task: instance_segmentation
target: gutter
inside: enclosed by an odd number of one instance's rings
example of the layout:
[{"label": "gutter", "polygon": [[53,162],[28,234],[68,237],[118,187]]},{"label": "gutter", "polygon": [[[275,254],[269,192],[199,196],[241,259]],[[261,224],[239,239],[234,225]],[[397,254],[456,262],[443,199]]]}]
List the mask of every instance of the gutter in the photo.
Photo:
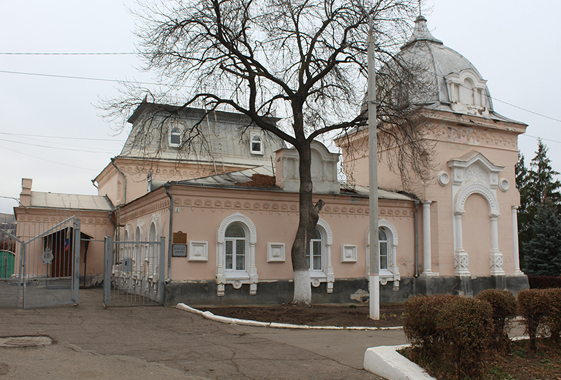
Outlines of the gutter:
[{"label": "gutter", "polygon": [[116,169],[124,178],[124,199],[122,204],[126,204],[127,185],[127,178],[123,171],[114,163],[115,158],[111,158],[111,163]]},{"label": "gutter", "polygon": [[171,280],[171,263],[172,247],[173,215],[173,199],[169,191],[171,185],[170,181],[163,185],[165,190],[166,194],[170,200],[169,217],[169,223],[168,246],[168,276],[165,281],[168,282]]},{"label": "gutter", "polygon": [[419,255],[418,248],[418,212],[419,200],[415,200],[414,203],[415,203],[414,224],[414,261],[415,269],[414,276],[416,279],[419,275],[418,266],[418,253]]}]

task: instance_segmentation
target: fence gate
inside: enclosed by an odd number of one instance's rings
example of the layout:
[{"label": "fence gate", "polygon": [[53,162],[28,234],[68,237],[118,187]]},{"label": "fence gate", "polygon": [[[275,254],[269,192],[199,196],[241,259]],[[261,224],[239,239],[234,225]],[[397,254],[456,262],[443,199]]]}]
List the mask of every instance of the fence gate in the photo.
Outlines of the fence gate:
[{"label": "fence gate", "polygon": [[[78,304],[79,298],[80,228],[80,221],[74,216],[50,227],[48,222],[22,223],[18,227],[18,237],[1,230],[2,238],[10,240],[14,249],[13,253],[9,251],[0,257],[4,260],[6,267],[0,275],[0,287],[0,306],[7,306],[28,308],[69,304]],[[9,266],[12,261],[13,267]]]},{"label": "fence gate", "polygon": [[162,305],[164,300],[165,252],[165,238],[161,237],[159,241],[146,242],[134,241],[115,241],[110,237],[105,237],[104,282],[103,302],[105,307],[112,306],[139,306]]},{"label": "fence gate", "polygon": [[0,240],[2,243],[2,249],[0,252],[0,307],[19,307],[21,298],[21,261],[20,263],[21,253],[22,241],[12,234],[4,230],[0,230]]}]

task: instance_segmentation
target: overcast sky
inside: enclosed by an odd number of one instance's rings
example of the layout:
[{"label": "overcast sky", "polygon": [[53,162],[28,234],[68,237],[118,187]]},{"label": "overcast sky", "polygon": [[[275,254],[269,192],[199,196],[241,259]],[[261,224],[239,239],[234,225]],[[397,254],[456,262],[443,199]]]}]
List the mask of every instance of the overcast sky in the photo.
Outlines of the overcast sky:
[{"label": "overcast sky", "polygon": [[[102,97],[116,96],[118,85],[115,80],[152,81],[151,75],[137,71],[139,64],[135,55],[17,55],[5,53],[75,53],[79,52],[130,53],[134,51],[134,18],[125,7],[135,7],[134,1],[102,0],[0,1],[0,35],[4,36],[0,48],[0,154],[1,166],[0,196],[18,198],[21,190],[21,178],[33,178],[33,190],[67,193],[98,194],[90,181],[119,153],[126,136],[117,134],[100,116],[95,106]],[[519,137],[519,146],[528,163],[534,155],[539,135],[548,146],[554,169],[561,172],[561,137],[557,132],[561,126],[561,76],[558,65],[561,60],[561,2],[557,0],[537,0],[531,3],[520,0],[426,0],[424,4],[428,25],[434,36],[469,59],[487,81],[496,111],[505,116],[529,124],[527,134]],[[0,213],[11,213],[17,201],[0,197]],[[64,76],[91,79],[71,79]]]}]

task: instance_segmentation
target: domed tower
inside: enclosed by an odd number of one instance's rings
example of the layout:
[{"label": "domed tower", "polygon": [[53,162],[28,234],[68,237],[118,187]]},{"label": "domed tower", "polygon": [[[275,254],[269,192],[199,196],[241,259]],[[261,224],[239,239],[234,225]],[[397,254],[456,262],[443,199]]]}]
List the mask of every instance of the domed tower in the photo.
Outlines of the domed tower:
[{"label": "domed tower", "polygon": [[[418,197],[419,222],[416,227],[419,236],[417,257],[419,265],[408,275],[419,276],[421,292],[430,294],[452,292],[463,294],[475,294],[487,288],[509,289],[515,292],[527,287],[527,279],[519,268],[516,210],[519,205],[519,194],[515,186],[515,167],[518,157],[517,135],[525,132],[527,125],[507,118],[495,112],[486,81],[470,61],[435,37],[428,31],[426,17],[418,16],[412,35],[398,55],[424,87],[422,91],[407,93],[407,104],[418,107],[418,127],[422,132],[422,138],[431,148],[431,170],[426,178],[414,177],[408,188],[403,187],[401,176],[392,170],[390,163],[398,158],[397,149],[387,149],[380,154],[378,169],[379,188],[396,191],[405,190]],[[368,173],[367,130],[362,130],[345,140],[338,140],[343,152],[344,166],[348,176],[359,185],[368,186]],[[400,261],[398,252],[398,263],[401,273],[407,272],[408,263]],[[385,85],[380,81],[377,86]]]}]

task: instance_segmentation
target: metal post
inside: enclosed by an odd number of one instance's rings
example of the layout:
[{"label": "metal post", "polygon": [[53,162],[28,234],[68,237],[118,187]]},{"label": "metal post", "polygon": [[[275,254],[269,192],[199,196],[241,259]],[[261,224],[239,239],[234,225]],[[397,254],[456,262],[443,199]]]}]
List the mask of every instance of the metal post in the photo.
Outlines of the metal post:
[{"label": "metal post", "polygon": [[378,216],[378,189],[377,166],[377,141],[376,120],[377,116],[376,111],[376,94],[375,61],[374,57],[375,47],[374,35],[372,20],[370,20],[370,26],[368,42],[368,103],[369,159],[369,206],[370,228],[370,264],[369,287],[370,300],[369,305],[369,317],[374,320],[380,320],[379,310],[380,292],[379,285],[379,261]]},{"label": "metal post", "polygon": [[112,250],[113,244],[112,237],[106,235],[104,245],[105,249],[104,250],[104,279],[103,286],[104,290],[103,297],[103,301],[104,307],[110,306],[111,279]]},{"label": "metal post", "polygon": [[157,300],[160,304],[164,305],[164,289],[165,267],[165,238],[161,236],[159,247],[159,264],[158,283],[158,287]]},{"label": "metal post", "polygon": [[[73,259],[72,298],[73,303],[74,301],[74,306],[77,306],[79,303],[79,287],[80,265],[80,257],[81,235],[81,222],[78,218],[74,223],[74,233],[73,240],[74,244],[73,251]],[[86,275],[84,272],[84,276]]]}]

